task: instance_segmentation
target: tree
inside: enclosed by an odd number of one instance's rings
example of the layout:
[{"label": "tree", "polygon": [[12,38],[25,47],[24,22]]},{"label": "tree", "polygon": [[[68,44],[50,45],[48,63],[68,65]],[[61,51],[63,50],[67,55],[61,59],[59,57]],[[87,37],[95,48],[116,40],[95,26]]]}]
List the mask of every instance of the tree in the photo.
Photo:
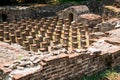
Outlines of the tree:
[{"label": "tree", "polygon": [[6,5],[10,3],[10,0],[0,0],[0,5]]}]

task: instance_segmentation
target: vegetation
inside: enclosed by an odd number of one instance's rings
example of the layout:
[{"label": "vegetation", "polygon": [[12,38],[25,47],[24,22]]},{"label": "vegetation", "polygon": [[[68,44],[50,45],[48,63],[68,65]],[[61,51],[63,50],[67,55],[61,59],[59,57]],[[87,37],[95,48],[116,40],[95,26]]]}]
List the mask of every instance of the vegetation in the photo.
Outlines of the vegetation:
[{"label": "vegetation", "polygon": [[20,3],[34,3],[32,2],[37,3],[47,4],[45,3],[49,4],[47,3],[52,4],[58,4],[65,3],[69,3],[73,2],[71,3],[75,2],[76,3],[77,2],[78,3],[82,1],[87,1],[85,0],[1,0],[0,3],[0,5],[12,4],[15,3],[19,4]]},{"label": "vegetation", "polygon": [[[62,4],[62,3],[79,3],[83,1],[87,1],[87,0],[0,0],[0,5],[11,5],[11,4],[20,4],[20,3],[40,3],[40,4]],[[96,1],[101,1],[101,0],[96,0]],[[88,0],[89,1],[89,0]]]},{"label": "vegetation", "polygon": [[120,75],[119,77],[120,73],[120,70],[119,72],[120,67],[117,67],[117,68],[110,70],[106,70],[95,75],[88,77],[85,76],[81,79],[79,80],[120,80]]}]

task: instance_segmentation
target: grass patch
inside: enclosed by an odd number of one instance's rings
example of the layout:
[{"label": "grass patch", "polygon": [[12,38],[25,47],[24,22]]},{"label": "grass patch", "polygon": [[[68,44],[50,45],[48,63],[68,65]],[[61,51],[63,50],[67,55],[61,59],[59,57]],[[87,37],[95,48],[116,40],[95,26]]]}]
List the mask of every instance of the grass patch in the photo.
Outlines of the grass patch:
[{"label": "grass patch", "polygon": [[109,70],[111,69],[103,71],[97,74],[93,75],[89,77],[84,76],[83,78],[79,79],[80,80],[120,80],[120,66],[118,67],[114,68],[116,69],[113,69]]}]

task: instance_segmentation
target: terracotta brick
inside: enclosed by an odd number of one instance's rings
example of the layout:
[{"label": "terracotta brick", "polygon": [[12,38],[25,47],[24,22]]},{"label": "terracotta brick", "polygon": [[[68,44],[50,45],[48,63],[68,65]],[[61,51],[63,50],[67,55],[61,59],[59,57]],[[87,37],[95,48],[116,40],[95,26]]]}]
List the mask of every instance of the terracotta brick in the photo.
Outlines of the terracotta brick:
[{"label": "terracotta brick", "polygon": [[70,59],[71,58],[74,58],[78,56],[80,56],[80,54],[74,53],[68,55]]},{"label": "terracotta brick", "polygon": [[44,66],[48,65],[44,62],[42,61],[41,60],[40,65],[44,67]]}]

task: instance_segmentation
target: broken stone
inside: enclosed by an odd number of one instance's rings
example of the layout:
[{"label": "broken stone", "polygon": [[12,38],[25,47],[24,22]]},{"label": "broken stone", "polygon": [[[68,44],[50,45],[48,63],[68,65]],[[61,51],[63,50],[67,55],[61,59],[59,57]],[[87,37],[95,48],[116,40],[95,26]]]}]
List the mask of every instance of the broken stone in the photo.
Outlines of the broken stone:
[{"label": "broken stone", "polygon": [[101,52],[101,50],[94,48],[88,48],[87,51],[93,54],[100,54]]},{"label": "broken stone", "polygon": [[23,70],[25,68],[23,67],[17,66],[18,71],[19,70]]},{"label": "broken stone", "polygon": [[42,60],[40,59],[35,59],[37,60],[33,61],[33,64],[37,64]]},{"label": "broken stone", "polygon": [[18,65],[21,67],[26,67],[27,63],[24,61],[20,61],[22,62]]},{"label": "broken stone", "polygon": [[5,68],[9,68],[10,64],[5,64],[4,66]]},{"label": "broken stone", "polygon": [[12,64],[8,67],[13,70],[18,68],[17,67],[15,64],[14,64]]}]

